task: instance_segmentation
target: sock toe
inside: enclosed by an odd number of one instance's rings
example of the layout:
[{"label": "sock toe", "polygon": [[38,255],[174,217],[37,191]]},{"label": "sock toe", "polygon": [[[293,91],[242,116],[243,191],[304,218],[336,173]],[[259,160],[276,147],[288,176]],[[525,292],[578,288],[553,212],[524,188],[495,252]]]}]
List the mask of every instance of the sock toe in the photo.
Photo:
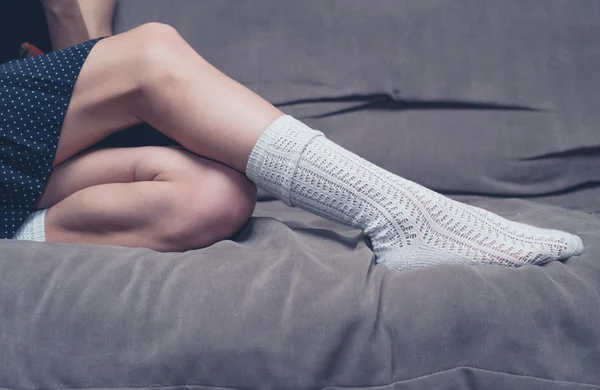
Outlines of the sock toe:
[{"label": "sock toe", "polygon": [[569,246],[569,251],[571,252],[569,257],[579,255],[583,253],[584,249],[584,245],[582,240],[579,236],[575,235],[569,234],[567,238],[569,243],[568,248]]}]

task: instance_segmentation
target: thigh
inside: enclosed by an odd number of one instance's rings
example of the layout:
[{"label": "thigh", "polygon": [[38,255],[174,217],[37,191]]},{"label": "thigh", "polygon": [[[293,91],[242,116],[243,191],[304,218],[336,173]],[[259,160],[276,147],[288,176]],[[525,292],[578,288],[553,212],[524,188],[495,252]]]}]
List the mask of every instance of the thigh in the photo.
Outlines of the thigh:
[{"label": "thigh", "polygon": [[148,146],[144,147],[97,149],[86,152],[72,158],[53,168],[45,188],[36,205],[37,209],[48,208],[80,190],[97,185],[113,183],[127,183],[149,181],[211,182],[219,179],[219,177],[231,176],[233,169],[214,161],[192,153],[180,147],[169,147]]},{"label": "thigh", "polygon": [[57,165],[63,162],[115,132],[141,122],[134,114],[133,101],[132,97],[137,93],[139,83],[133,76],[132,69],[135,69],[135,56],[128,54],[132,46],[132,32],[126,32],[100,40],[90,52],[83,65],[76,81],[66,114],[64,119],[53,166]]}]

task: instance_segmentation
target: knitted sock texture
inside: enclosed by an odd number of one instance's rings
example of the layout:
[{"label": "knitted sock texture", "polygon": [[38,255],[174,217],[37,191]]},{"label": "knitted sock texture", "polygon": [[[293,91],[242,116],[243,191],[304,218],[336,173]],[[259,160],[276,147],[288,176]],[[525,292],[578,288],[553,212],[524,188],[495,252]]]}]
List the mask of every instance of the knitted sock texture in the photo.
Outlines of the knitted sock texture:
[{"label": "knitted sock texture", "polygon": [[48,209],[43,209],[34,212],[29,215],[16,233],[13,237],[13,239],[20,240],[25,240],[43,242],[45,241],[45,216]]},{"label": "knitted sock texture", "polygon": [[528,264],[541,264],[555,260],[562,260],[582,252],[583,246],[579,237],[557,230],[543,229],[508,220],[482,209],[457,202],[375,165],[327,139],[322,132],[312,129],[289,115],[284,115],[273,122],[260,138],[251,153],[247,166],[246,175],[259,186],[265,189],[289,206],[302,208],[327,219],[360,229],[370,238],[376,261],[396,270],[407,270],[443,264],[493,264],[516,267]]}]

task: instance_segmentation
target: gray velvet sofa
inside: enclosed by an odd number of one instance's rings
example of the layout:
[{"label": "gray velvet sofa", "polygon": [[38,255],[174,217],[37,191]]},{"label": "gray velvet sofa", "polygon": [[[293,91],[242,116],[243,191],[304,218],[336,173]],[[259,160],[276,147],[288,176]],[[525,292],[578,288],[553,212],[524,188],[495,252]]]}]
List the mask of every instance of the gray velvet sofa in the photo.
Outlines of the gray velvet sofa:
[{"label": "gray velvet sofa", "polygon": [[[121,0],[114,21],[117,33],[152,20],[171,24],[212,64],[289,113],[324,132],[332,140],[385,168],[462,201],[483,207],[509,218],[538,226],[562,229],[582,236],[585,252],[566,261],[522,268],[445,266],[400,273],[376,265],[362,232],[286,206],[262,190],[254,215],[238,235],[204,249],[166,254],[140,248],[5,241],[0,243],[0,389],[306,389],[600,389],[600,71],[600,2],[593,0],[451,1],[439,0]],[[140,126],[107,141],[107,145],[169,142]]]}]

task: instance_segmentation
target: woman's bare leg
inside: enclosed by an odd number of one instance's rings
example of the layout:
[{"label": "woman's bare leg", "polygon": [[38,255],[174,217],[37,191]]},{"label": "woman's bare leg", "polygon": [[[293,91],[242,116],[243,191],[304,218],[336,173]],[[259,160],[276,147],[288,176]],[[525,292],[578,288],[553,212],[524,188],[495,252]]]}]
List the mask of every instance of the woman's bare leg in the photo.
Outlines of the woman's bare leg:
[{"label": "woman's bare leg", "polygon": [[41,0],[44,10],[47,22],[51,42],[54,50],[60,50],[91,39],[99,37],[112,35],[112,22],[115,6],[115,0]]},{"label": "woman's bare leg", "polygon": [[179,148],[155,147],[130,148],[94,150],[77,156],[54,168],[44,192],[38,202],[38,208],[49,208],[45,217],[46,241],[69,243],[88,243],[150,248],[161,251],[179,251],[205,247],[231,236],[250,219],[256,200],[256,186],[242,174],[220,163],[198,156]]},{"label": "woman's bare leg", "polygon": [[206,61],[187,44],[172,27],[151,23],[101,41],[93,48],[79,75],[63,126],[54,165],[57,165],[109,135],[128,126],[142,122],[147,122],[194,153],[207,157],[244,172],[251,150],[264,130],[277,118],[284,114],[258,95],[225,75]]},{"label": "woman's bare leg", "polygon": [[[83,166],[78,153],[118,130],[143,121],[148,122],[195,153],[213,160],[204,159],[232,171],[229,161],[237,161],[238,172],[244,170],[244,163],[237,153],[248,155],[261,132],[281,113],[264,100],[219,72],[193,51],[171,27],[157,24],[150,24],[99,42],[91,52],[78,78],[62,129],[51,177],[37,207],[42,209],[52,205],[46,216],[47,239],[51,241],[101,243],[164,248],[164,241],[177,242],[176,247],[181,249],[181,239],[189,247],[198,246],[201,235],[184,232],[199,232],[195,226],[211,224],[211,232],[222,239],[232,225],[249,218],[256,200],[256,186],[241,174],[243,185],[215,187],[197,175],[187,175],[183,191],[177,186],[154,181],[119,183],[111,168],[110,159],[94,164],[95,170],[84,175],[72,175],[73,166]],[[221,210],[221,220],[217,221],[199,213],[190,214],[189,209],[194,203],[181,201],[182,195],[197,198],[208,191],[213,202],[203,201],[212,210]],[[182,212],[174,213],[168,208],[169,223],[156,220],[156,208],[166,203],[178,205]],[[220,102],[214,102],[211,95],[230,100],[230,110]],[[108,175],[103,182],[90,187],[86,183],[104,176],[103,171]],[[121,149],[114,152],[113,161],[122,161]],[[54,205],[54,199],[65,193],[73,193]],[[140,197],[153,207],[140,208]],[[231,118],[220,123],[213,115],[224,118],[231,113]],[[232,126],[219,135],[220,126]],[[167,238],[156,238],[161,231]],[[218,208],[214,205],[215,200],[221,202]],[[232,144],[232,150],[222,146]]]}]

